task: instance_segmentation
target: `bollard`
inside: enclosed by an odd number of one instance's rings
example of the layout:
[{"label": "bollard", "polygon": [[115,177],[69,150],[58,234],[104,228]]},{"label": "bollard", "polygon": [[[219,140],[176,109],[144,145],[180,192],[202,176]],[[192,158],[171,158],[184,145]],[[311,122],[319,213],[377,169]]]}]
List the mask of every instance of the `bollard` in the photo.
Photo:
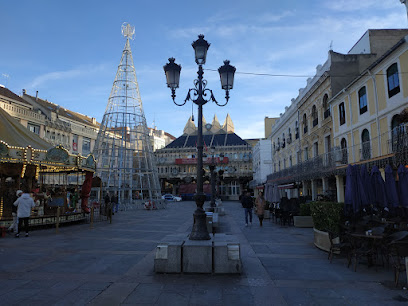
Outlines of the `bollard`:
[{"label": "bollard", "polygon": [[60,216],[60,207],[58,207],[57,210],[56,225],[56,234],[60,233],[59,232],[59,228]]},{"label": "bollard", "polygon": [[94,206],[92,205],[91,209],[90,224],[90,228],[93,229],[94,214]]}]

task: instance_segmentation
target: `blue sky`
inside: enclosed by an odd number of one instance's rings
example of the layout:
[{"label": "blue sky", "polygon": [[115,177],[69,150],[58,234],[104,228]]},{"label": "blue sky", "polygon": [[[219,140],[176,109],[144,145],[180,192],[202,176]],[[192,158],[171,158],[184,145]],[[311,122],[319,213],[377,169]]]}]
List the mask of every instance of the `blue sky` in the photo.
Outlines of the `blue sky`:
[{"label": "blue sky", "polygon": [[[316,66],[325,62],[331,44],[335,52],[347,53],[367,29],[407,28],[407,17],[405,7],[397,0],[312,0],[304,1],[294,0],[278,1],[274,0],[172,1],[153,0],[149,1],[124,0],[120,1],[71,0],[67,1],[24,0],[14,1],[0,0],[0,29],[1,33],[0,54],[0,82],[16,93],[21,94],[23,88],[33,96],[38,89],[40,98],[47,99],[64,107],[101,120],[104,112],[125,42],[121,32],[122,23],[127,22],[135,26],[135,35],[131,46],[146,118],[150,127],[155,119],[156,127],[177,136],[181,135],[186,122],[192,111],[191,101],[182,107],[174,106],[170,96],[170,90],[166,87],[163,67],[169,57],[175,57],[177,63],[182,65],[180,88],[176,91],[178,103],[184,99],[196,76],[197,67],[194,61],[194,53],[191,43],[202,33],[211,45],[209,49],[205,69],[217,69],[227,58],[238,70],[228,106],[219,107],[212,103],[204,105],[204,115],[208,123],[216,113],[222,125],[228,112],[234,123],[236,133],[243,138],[264,138],[264,117],[279,116],[292,99],[297,97],[299,88],[305,87],[307,77],[315,74]],[[220,88],[218,72],[206,70],[205,77],[218,100],[223,103],[225,94]],[[300,77],[279,77],[251,75],[247,73],[291,75]],[[194,106],[195,117],[198,109]]]}]

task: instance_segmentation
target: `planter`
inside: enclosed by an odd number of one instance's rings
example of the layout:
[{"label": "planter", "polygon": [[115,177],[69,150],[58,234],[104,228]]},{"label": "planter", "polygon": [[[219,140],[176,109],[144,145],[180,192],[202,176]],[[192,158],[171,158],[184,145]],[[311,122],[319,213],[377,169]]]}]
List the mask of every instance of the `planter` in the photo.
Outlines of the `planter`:
[{"label": "planter", "polygon": [[294,216],[294,225],[295,227],[308,228],[313,228],[314,224],[313,225],[313,220],[312,216]]},{"label": "planter", "polygon": [[[330,246],[331,246],[328,233],[323,231],[318,230],[314,228],[313,227],[314,233],[314,242],[315,246],[322,250],[329,252],[330,250]],[[338,243],[339,238],[338,237],[334,239],[333,240],[334,243]],[[337,254],[338,254],[338,252],[334,252]]]}]

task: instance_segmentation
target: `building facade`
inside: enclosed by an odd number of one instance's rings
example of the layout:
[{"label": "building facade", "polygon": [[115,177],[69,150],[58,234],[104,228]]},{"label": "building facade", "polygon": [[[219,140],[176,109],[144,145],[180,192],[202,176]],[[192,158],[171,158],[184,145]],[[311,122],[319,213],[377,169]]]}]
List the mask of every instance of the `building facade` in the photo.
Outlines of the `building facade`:
[{"label": "building facade", "polygon": [[[376,61],[346,87],[329,101],[333,112],[333,134],[335,146],[340,149],[337,160],[338,168],[344,169],[347,164],[367,164],[369,168],[374,165],[378,166],[383,175],[385,166],[389,164],[393,166],[394,170],[401,164],[406,165],[407,137],[407,123],[404,114],[408,104],[408,78],[406,74],[408,65],[408,35],[395,44]],[[345,175],[344,171],[339,171],[337,177],[337,197],[339,201],[344,201],[344,189]]]},{"label": "building facade", "polygon": [[[308,196],[313,199],[317,199],[321,196],[326,196],[333,200],[342,200],[344,196],[340,196],[338,191],[344,189],[341,175],[342,171],[338,163],[342,138],[346,139],[347,143],[343,142],[343,146],[348,147],[348,144],[361,145],[352,141],[357,136],[361,139],[360,131],[355,130],[356,125],[368,126],[369,122],[368,114],[378,115],[378,109],[367,104],[360,119],[356,114],[360,111],[356,103],[347,104],[349,100],[357,101],[359,93],[352,93],[346,102],[343,95],[350,84],[370,67],[378,62],[397,43],[407,34],[407,30],[368,30],[346,55],[330,51],[327,61],[322,65],[317,66],[315,76],[307,80],[306,88],[300,88],[298,97],[291,102],[272,129],[269,137],[272,143],[273,167],[272,173],[268,177],[268,184],[277,184],[280,188],[286,190],[287,197]],[[378,92],[374,94],[373,89],[382,89],[373,83],[368,85],[360,91],[362,104],[375,103],[379,99],[374,95],[383,95]],[[379,127],[379,123],[375,126],[376,132],[368,134],[364,132],[365,140],[385,132],[391,124],[392,118],[388,118],[389,124],[382,123],[383,128]],[[347,121],[353,120],[349,123],[353,131],[346,133],[347,125],[341,128],[338,121],[339,114]],[[393,66],[392,71],[382,73],[393,73],[393,81],[395,77],[395,71],[399,64]],[[339,102],[334,102],[333,97],[341,95]],[[394,112],[404,109],[402,105]]]},{"label": "building facade", "polygon": [[[209,165],[214,164],[217,175],[217,193],[223,199],[237,200],[243,189],[247,187],[252,178],[252,147],[244,140],[239,137],[234,131],[234,125],[228,114],[222,127],[215,115],[212,124],[207,124],[203,118],[204,164],[204,170],[205,174],[204,187],[204,192],[210,194],[210,176]],[[196,166],[197,148],[196,150],[197,138],[197,129],[191,117],[190,117],[184,129],[183,134],[164,148],[156,151],[156,154],[159,176],[162,186],[162,191],[175,194],[179,194],[186,198],[190,198],[195,192],[195,185],[197,170]],[[215,152],[210,152],[213,146]]]},{"label": "building facade", "polygon": [[270,139],[260,139],[257,143],[253,148],[252,163],[253,161],[253,176],[252,187],[262,187],[266,183],[267,177],[272,171],[272,148],[271,144]]}]

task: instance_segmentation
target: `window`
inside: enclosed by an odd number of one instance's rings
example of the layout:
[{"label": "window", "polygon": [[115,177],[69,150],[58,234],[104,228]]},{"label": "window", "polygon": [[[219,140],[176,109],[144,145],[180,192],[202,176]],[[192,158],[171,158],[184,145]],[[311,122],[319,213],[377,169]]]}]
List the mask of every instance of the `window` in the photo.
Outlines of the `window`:
[{"label": "window", "polygon": [[314,157],[316,157],[318,156],[318,142],[315,142],[313,145],[313,149],[314,153],[313,151]]},{"label": "window", "polygon": [[299,125],[297,120],[295,123],[295,138],[298,139],[299,137]]},{"label": "window", "polygon": [[304,133],[305,135],[308,131],[307,118],[306,114],[305,113],[303,116],[303,123]]},{"label": "window", "polygon": [[339,111],[340,125],[343,125],[344,124],[346,120],[345,115],[345,107],[344,102],[343,102],[339,104]]},{"label": "window", "polygon": [[341,153],[342,161],[341,159],[342,164],[348,164],[348,157],[347,146],[347,142],[345,138],[342,138],[341,143]]},{"label": "window", "polygon": [[330,108],[328,104],[328,96],[326,93],[323,98],[323,103],[324,119],[325,119],[330,116]]},{"label": "window", "polygon": [[90,150],[91,140],[89,138],[85,138],[84,136],[82,146],[82,155],[86,155],[90,154]]},{"label": "window", "polygon": [[285,135],[283,132],[282,139],[282,148],[285,148]]},{"label": "window", "polygon": [[312,126],[315,127],[318,123],[318,116],[317,109],[316,105],[313,105],[312,110]]},{"label": "window", "polygon": [[289,167],[292,167],[292,157],[290,154],[289,161]]},{"label": "window", "polygon": [[40,126],[30,123],[28,123],[27,128],[32,132],[38,135],[39,135],[40,131]]},{"label": "window", "polygon": [[[77,152],[78,150],[78,135],[76,135],[74,134],[72,138],[72,151]],[[105,144],[104,142],[103,147],[106,147],[106,143]]]},{"label": "window", "polygon": [[392,148],[393,152],[395,152],[404,147],[405,147],[406,143],[405,128],[404,124],[401,124],[400,116],[399,115],[395,115],[392,119],[391,124],[391,136]]},{"label": "window", "polygon": [[363,87],[358,91],[359,101],[360,114],[362,114],[366,112],[367,110],[367,98],[366,87]]},{"label": "window", "polygon": [[304,161],[307,161],[308,159],[308,149],[306,146],[304,149]]},{"label": "window", "polygon": [[366,160],[371,158],[370,142],[370,138],[369,131],[366,129],[364,129],[361,136],[362,146],[362,153],[361,155],[363,160]]},{"label": "window", "polygon": [[400,92],[399,79],[398,72],[398,68],[397,63],[393,63],[387,70],[387,75],[388,91],[389,97],[391,97]]},{"label": "window", "polygon": [[288,128],[288,141],[287,141],[289,145],[292,141],[292,135],[291,130],[292,129]]}]

